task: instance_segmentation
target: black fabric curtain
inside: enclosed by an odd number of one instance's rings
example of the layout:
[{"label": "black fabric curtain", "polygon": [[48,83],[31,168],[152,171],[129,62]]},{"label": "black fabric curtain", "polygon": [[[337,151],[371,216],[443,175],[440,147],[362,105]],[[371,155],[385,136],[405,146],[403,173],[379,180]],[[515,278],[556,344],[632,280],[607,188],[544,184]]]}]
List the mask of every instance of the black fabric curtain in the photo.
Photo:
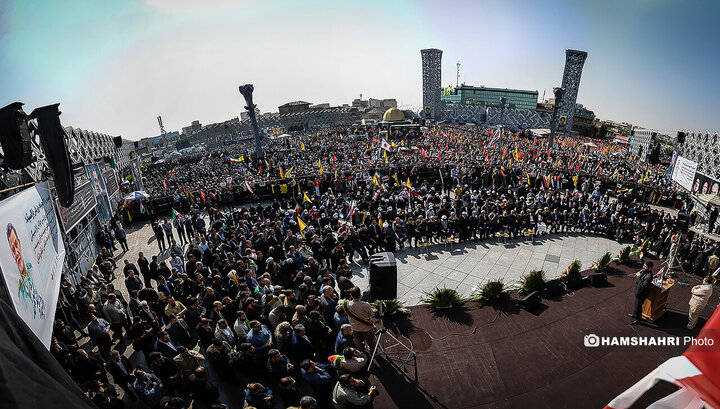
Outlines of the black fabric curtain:
[{"label": "black fabric curtain", "polygon": [[0,408],[50,408],[97,409],[40,341],[7,303],[0,298]]}]

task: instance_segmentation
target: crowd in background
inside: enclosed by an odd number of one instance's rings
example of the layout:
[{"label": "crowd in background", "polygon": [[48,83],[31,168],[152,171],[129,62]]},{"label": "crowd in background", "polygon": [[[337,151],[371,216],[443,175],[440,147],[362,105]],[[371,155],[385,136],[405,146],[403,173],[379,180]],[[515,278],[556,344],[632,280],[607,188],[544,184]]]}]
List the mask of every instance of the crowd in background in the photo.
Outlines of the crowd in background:
[{"label": "crowd in background", "polygon": [[[370,254],[452,241],[512,240],[549,234],[586,233],[639,244],[648,241],[654,253],[665,257],[676,252],[679,261],[698,274],[707,274],[716,246],[689,236],[676,239],[678,217],[650,205],[661,201],[690,212],[688,201],[663,182],[667,170],[638,162],[614,144],[560,136],[552,146],[545,140],[514,133],[466,127],[437,127],[413,135],[357,133],[331,128],[317,134],[266,141],[264,159],[253,158],[249,145],[231,146],[145,168],[147,192],[171,202],[172,214],[160,215],[155,205],[147,202],[159,255],[130,255],[122,225],[117,218],[99,237],[103,250],[94,267],[75,285],[64,277],[57,325],[51,351],[100,407],[122,407],[107,373],[126,394],[156,408],[218,407],[222,400],[218,387],[244,388],[246,401],[252,407],[367,407],[378,393],[369,383],[367,362],[372,352],[372,311],[353,281],[353,264],[365,267]],[[254,198],[262,187],[271,192],[266,202],[239,207],[243,200]],[[76,331],[90,340],[97,353],[79,347]],[[122,352],[130,347],[141,358],[133,365]],[[122,249],[122,263],[112,256]],[[113,281],[124,283],[115,289]]]}]

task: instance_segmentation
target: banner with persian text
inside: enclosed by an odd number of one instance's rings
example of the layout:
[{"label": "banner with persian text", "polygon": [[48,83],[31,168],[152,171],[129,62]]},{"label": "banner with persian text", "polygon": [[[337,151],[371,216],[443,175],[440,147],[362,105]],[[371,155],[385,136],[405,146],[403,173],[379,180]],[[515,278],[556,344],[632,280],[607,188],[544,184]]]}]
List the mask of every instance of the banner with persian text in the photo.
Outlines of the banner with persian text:
[{"label": "banner with persian text", "polygon": [[681,186],[690,192],[693,188],[693,184],[698,163],[680,156],[678,156],[676,160],[672,175],[672,180],[676,181]]},{"label": "banner with persian text", "polygon": [[6,234],[0,241],[0,268],[14,306],[17,313],[45,346],[49,348],[52,334],[56,306],[66,250],[60,231],[60,226],[53,207],[53,203],[47,183],[37,185],[0,202],[0,222]]}]

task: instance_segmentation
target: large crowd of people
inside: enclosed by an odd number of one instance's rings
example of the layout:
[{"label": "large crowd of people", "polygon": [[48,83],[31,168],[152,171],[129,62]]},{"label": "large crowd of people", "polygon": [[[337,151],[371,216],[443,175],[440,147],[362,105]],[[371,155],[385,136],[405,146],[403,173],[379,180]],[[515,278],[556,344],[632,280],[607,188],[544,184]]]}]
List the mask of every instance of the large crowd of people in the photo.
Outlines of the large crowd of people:
[{"label": "large crowd of people", "polygon": [[[171,203],[172,214],[160,215],[158,204],[147,203],[159,254],[130,254],[121,220],[117,219],[98,238],[103,249],[94,268],[74,284],[65,276],[52,352],[100,407],[122,407],[114,386],[108,382],[107,373],[124,393],[156,408],[221,407],[218,381],[244,389],[247,405],[254,407],[348,408],[369,407],[378,393],[369,380],[367,364],[375,343],[373,310],[353,280],[352,264],[365,266],[372,253],[447,242],[471,242],[581,232],[639,244],[647,242],[654,253],[664,258],[673,253],[689,269],[704,276],[718,267],[715,244],[690,237],[676,238],[678,218],[652,204],[661,203],[690,211],[688,199],[663,183],[667,169],[635,161],[625,150],[608,142],[561,136],[551,145],[547,140],[480,127],[436,126],[411,135],[382,134],[376,129],[350,131],[333,127],[314,134],[264,141],[265,158],[254,158],[250,145],[231,145],[145,168],[146,188],[151,197]],[[80,347],[77,333],[90,339],[97,352]],[[131,347],[139,359],[133,366],[122,351]],[[116,240],[123,250],[116,262]],[[260,190],[270,194],[259,203]]]}]

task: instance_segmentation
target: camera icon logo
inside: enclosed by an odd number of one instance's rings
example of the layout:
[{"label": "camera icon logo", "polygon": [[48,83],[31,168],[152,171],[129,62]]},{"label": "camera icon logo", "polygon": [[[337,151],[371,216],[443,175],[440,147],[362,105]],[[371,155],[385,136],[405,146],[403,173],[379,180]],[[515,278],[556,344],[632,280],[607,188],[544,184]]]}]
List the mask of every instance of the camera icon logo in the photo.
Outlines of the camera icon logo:
[{"label": "camera icon logo", "polygon": [[587,347],[598,347],[600,344],[600,337],[594,334],[584,335],[584,346]]}]

